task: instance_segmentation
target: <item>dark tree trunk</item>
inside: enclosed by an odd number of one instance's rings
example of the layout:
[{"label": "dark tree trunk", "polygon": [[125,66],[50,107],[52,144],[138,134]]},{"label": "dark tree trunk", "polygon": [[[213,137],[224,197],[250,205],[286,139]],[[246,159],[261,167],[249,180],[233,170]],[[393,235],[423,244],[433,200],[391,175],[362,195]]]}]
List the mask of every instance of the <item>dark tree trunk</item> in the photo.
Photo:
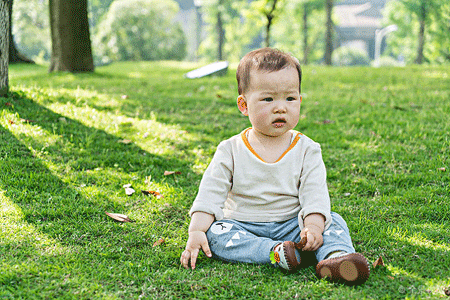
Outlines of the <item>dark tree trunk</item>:
[{"label": "dark tree trunk", "polygon": [[92,54],[87,11],[87,0],[68,1],[66,0],[49,0],[52,49],[51,62],[49,72],[57,71],[80,72],[92,72],[94,69]]},{"label": "dark tree trunk", "polygon": [[309,46],[308,45],[308,16],[310,12],[308,3],[305,3],[303,9],[303,54],[304,52],[303,59],[303,64],[307,65],[308,63]]},{"label": "dark tree trunk", "polygon": [[220,10],[219,11],[217,15],[217,21],[218,39],[218,59],[219,61],[223,60],[223,54],[224,36],[224,32],[222,18]]},{"label": "dark tree trunk", "polygon": [[427,15],[427,11],[425,6],[426,4],[423,0],[421,4],[421,9],[419,13],[419,21],[420,25],[418,41],[417,56],[415,62],[417,64],[422,64],[423,60],[423,53],[425,41],[425,24]]},{"label": "dark tree trunk", "polygon": [[325,64],[328,65],[332,65],[332,56],[333,46],[332,41],[333,25],[331,17],[332,17],[333,0],[326,0],[326,13],[327,17],[326,24],[326,38],[325,55],[324,60],[325,58]]},{"label": "dark tree trunk", "polygon": [[34,64],[34,61],[26,57],[18,51],[12,34],[12,16],[13,4],[13,0],[9,1],[8,0],[9,21],[9,63],[30,63]]},{"label": "dark tree trunk", "polygon": [[273,0],[271,10],[265,13],[267,20],[266,28],[265,47],[270,47],[270,33],[272,22],[274,18],[274,13],[276,9],[276,5],[278,0]]},{"label": "dark tree trunk", "polygon": [[0,96],[6,96],[8,92],[9,88],[8,76],[9,58],[9,35],[8,37],[9,29],[9,12],[8,7],[10,0],[0,0]]}]

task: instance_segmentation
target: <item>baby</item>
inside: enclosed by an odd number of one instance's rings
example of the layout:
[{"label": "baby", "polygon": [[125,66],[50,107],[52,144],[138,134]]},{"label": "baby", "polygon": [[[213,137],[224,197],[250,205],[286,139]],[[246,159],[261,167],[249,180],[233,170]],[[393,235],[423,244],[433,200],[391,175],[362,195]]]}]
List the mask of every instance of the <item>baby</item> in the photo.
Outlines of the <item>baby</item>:
[{"label": "baby", "polygon": [[199,251],[203,250],[206,256],[229,262],[241,262],[263,264],[271,263],[290,272],[298,270],[306,251],[314,251],[317,260],[316,273],[318,277],[348,284],[362,284],[369,278],[369,266],[364,256],[355,252],[346,223],[340,215],[330,211],[330,201],[326,181],[326,170],[322,159],[320,145],[301,133],[293,130],[299,121],[301,98],[301,68],[298,60],[290,55],[275,49],[263,48],[249,53],[242,58],[237,70],[238,93],[237,104],[241,114],[249,117],[252,127],[220,143],[212,160],[203,176],[197,196],[190,211],[191,218],[188,241],[180,259],[182,266],[195,268]]}]

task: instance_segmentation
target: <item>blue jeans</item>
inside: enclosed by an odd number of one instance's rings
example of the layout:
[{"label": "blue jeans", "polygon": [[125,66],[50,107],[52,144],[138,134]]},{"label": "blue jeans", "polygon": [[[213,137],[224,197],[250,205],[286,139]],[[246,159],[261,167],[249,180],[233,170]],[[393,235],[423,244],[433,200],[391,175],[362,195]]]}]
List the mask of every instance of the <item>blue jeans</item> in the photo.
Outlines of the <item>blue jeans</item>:
[{"label": "blue jeans", "polygon": [[[207,236],[210,248],[215,258],[229,262],[238,262],[262,264],[266,264],[270,263],[270,253],[276,245],[284,241],[300,242],[300,230],[297,217],[288,220],[281,222],[242,222],[230,219],[226,219],[214,222],[207,232]],[[332,222],[329,228],[323,234],[323,244],[315,253],[316,258],[319,262],[324,259],[329,254],[336,251],[344,251],[348,253],[354,253],[355,249],[353,247],[348,227],[343,219],[339,214],[332,212]]]}]

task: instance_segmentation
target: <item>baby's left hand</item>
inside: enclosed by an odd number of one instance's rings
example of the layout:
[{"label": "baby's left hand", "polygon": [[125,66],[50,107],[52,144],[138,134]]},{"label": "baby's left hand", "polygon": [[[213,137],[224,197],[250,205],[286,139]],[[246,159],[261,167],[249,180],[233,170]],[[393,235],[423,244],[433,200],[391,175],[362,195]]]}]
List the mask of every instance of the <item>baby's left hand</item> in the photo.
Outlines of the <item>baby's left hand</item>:
[{"label": "baby's left hand", "polygon": [[307,243],[303,249],[303,251],[315,251],[322,246],[323,242],[323,240],[322,231],[316,226],[314,226],[304,227],[300,234],[301,238],[305,237],[306,235],[307,239]]}]

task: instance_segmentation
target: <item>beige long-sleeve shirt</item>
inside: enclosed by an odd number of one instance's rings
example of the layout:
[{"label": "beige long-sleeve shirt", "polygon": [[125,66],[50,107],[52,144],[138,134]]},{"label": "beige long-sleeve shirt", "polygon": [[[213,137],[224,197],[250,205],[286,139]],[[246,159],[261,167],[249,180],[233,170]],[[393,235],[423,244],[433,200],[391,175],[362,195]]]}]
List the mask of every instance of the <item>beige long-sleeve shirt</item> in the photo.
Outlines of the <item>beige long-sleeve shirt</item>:
[{"label": "beige long-sleeve shirt", "polygon": [[265,163],[252,148],[247,139],[247,130],[220,143],[212,160],[202,178],[197,196],[190,211],[191,216],[194,212],[201,211],[214,215],[216,220],[229,219],[251,222],[276,222],[285,221],[299,215],[299,227],[303,229],[303,218],[313,213],[321,213],[325,218],[325,228],[328,228],[331,221],[330,206],[330,201],[326,181],[326,170],[322,158],[320,145],[299,132],[292,130],[292,141],[290,146],[275,163]]}]

